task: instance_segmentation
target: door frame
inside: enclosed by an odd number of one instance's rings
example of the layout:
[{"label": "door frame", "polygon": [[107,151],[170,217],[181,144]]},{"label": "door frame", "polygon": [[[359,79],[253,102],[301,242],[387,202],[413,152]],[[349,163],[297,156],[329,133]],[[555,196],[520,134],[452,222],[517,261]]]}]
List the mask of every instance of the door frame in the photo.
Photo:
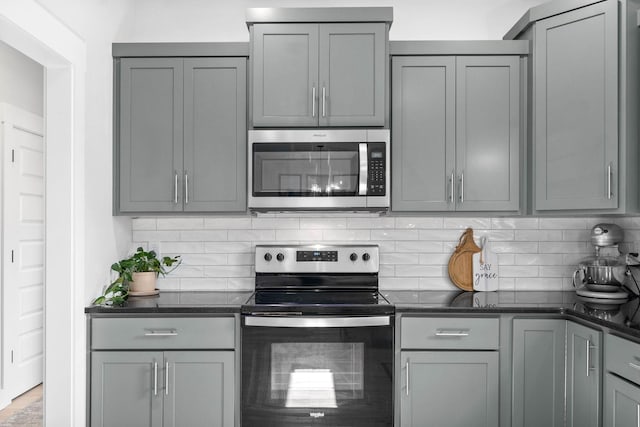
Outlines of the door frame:
[{"label": "door frame", "polygon": [[84,190],[85,88],[86,44],[58,19],[33,0],[22,0],[18,2],[0,2],[0,40],[42,65],[45,71],[44,91],[45,143],[45,199],[50,202],[45,204],[45,241],[56,245],[45,243],[45,277],[44,308],[45,314],[44,417],[45,425],[81,426],[85,424],[85,409],[86,371],[85,350],[86,336],[83,309],[85,305],[85,291],[82,285],[84,276]]}]

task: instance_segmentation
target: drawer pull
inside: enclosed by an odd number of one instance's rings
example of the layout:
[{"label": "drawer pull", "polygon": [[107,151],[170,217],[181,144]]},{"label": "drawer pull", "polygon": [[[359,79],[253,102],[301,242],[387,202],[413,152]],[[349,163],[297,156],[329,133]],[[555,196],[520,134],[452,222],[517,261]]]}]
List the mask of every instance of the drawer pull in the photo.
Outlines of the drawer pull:
[{"label": "drawer pull", "polygon": [[144,333],[145,336],[154,337],[178,336],[178,333],[176,329],[171,329],[167,330],[150,330]]},{"label": "drawer pull", "polygon": [[440,329],[436,331],[435,335],[439,337],[464,337],[469,336],[469,330],[467,329],[453,330],[448,330]]},{"label": "drawer pull", "polygon": [[640,365],[633,363],[634,362],[629,362],[629,366],[634,369],[640,371]]}]

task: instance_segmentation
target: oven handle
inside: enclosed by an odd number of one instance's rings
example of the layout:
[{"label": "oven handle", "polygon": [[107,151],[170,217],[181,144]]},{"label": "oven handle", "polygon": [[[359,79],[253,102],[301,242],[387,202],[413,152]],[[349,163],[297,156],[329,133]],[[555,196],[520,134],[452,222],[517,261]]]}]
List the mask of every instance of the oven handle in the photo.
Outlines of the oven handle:
[{"label": "oven handle", "polygon": [[357,327],[386,326],[390,325],[390,316],[373,316],[351,317],[331,317],[327,316],[309,317],[251,317],[247,316],[245,319],[245,326],[271,327],[308,328],[334,328]]}]

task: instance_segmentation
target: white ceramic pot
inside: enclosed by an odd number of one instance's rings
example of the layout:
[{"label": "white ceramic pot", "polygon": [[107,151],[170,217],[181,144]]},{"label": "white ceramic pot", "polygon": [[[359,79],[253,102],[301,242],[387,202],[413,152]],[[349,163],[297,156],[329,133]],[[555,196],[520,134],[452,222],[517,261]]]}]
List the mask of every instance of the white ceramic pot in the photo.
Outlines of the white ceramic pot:
[{"label": "white ceramic pot", "polygon": [[133,279],[129,284],[129,292],[150,292],[156,290],[157,276],[155,272],[137,272],[132,274]]}]

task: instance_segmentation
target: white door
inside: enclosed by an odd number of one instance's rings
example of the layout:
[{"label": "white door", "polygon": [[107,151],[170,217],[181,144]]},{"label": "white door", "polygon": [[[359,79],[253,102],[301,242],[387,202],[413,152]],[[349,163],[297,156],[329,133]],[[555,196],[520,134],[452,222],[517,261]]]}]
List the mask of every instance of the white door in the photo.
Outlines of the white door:
[{"label": "white door", "polygon": [[44,145],[42,118],[16,108],[3,105],[2,135],[3,145],[2,249],[3,253],[2,297],[3,376],[3,387],[7,397],[11,399],[41,383],[43,379],[43,362],[44,336],[43,332],[44,308]]}]

